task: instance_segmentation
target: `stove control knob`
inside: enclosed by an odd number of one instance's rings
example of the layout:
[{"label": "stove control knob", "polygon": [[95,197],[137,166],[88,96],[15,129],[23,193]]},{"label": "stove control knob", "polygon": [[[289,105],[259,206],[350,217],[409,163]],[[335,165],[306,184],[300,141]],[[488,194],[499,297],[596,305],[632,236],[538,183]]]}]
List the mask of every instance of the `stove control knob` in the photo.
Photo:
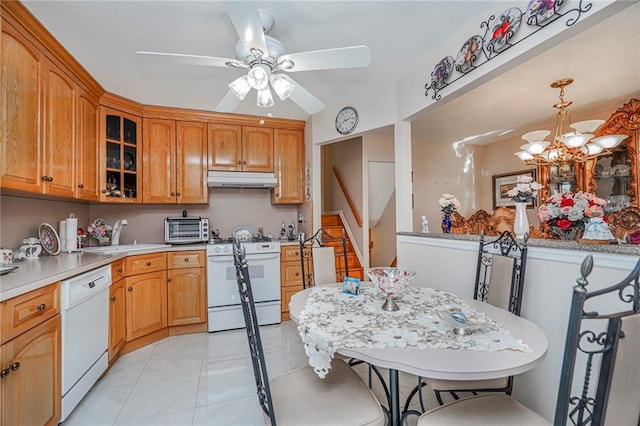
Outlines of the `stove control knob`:
[{"label": "stove control knob", "polygon": [[215,247],[214,250],[217,254],[218,253],[221,251],[221,248],[219,247]]},{"label": "stove control knob", "polygon": [[224,250],[225,253],[227,253],[231,251],[231,248],[229,246],[225,245]]}]

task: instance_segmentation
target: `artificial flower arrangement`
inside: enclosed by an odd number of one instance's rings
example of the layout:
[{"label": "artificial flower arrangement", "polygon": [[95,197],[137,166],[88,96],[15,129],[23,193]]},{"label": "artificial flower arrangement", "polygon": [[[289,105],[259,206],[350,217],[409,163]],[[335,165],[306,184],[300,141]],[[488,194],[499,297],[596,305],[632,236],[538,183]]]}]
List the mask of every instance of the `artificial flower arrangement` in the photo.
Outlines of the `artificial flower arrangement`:
[{"label": "artificial flower arrangement", "polygon": [[446,193],[442,195],[440,199],[439,198],[439,203],[441,207],[441,211],[446,214],[451,214],[453,211],[457,211],[461,206],[459,200],[452,194]]},{"label": "artificial flower arrangement", "polygon": [[536,197],[539,190],[543,188],[543,186],[533,180],[533,177],[526,175],[521,175],[516,178],[516,186],[508,191],[507,194],[513,201],[518,202],[528,202],[532,201]]},{"label": "artificial flower arrangement", "polygon": [[94,220],[87,228],[87,231],[92,237],[96,239],[102,244],[107,244],[110,240],[112,232],[112,228],[110,224],[109,226],[104,219],[99,219]]},{"label": "artificial flower arrangement", "polygon": [[550,226],[555,233],[562,237],[562,234],[570,231],[584,230],[586,222],[592,217],[600,217],[606,222],[603,206],[607,205],[607,201],[594,195],[595,194],[580,191],[575,193],[570,191],[559,194],[555,194],[548,198],[546,204],[541,205],[538,210],[537,215],[541,222],[546,222]]}]

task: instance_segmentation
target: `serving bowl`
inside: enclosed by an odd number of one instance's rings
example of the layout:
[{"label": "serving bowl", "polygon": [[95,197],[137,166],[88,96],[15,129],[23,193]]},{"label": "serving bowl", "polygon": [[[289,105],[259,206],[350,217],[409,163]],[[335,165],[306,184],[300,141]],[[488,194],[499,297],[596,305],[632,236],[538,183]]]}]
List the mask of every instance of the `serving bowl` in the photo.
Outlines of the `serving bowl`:
[{"label": "serving bowl", "polygon": [[396,305],[394,299],[400,299],[406,291],[411,280],[416,276],[415,272],[403,270],[398,268],[390,267],[378,267],[372,268],[365,271],[378,290],[387,300],[384,305],[390,304],[389,308],[382,307],[386,310],[398,310],[397,303]]}]

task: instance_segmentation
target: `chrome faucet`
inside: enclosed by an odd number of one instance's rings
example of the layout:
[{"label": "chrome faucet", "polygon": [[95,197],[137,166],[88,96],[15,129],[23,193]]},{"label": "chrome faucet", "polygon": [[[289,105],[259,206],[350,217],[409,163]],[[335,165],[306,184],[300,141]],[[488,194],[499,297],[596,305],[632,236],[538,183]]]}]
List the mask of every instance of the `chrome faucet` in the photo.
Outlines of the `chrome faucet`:
[{"label": "chrome faucet", "polygon": [[119,240],[121,231],[124,226],[128,225],[128,221],[125,219],[120,219],[115,222],[112,232],[111,244],[112,246],[117,245],[119,245]]}]

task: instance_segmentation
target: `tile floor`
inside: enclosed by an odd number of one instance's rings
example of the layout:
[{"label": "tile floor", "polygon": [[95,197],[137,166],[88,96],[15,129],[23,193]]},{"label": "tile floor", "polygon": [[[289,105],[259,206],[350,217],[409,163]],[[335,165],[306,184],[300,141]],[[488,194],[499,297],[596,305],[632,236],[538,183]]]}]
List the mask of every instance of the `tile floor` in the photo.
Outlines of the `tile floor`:
[{"label": "tile floor", "polygon": [[[214,333],[202,333],[170,337],[120,357],[101,380],[94,386],[63,424],[64,426],[87,425],[248,425],[264,425],[261,410],[258,404],[245,331],[241,329]],[[295,325],[288,321],[281,324],[261,327],[261,332],[269,376],[273,378],[287,371],[307,365],[308,361]],[[401,402],[416,383],[415,376],[400,374]],[[428,409],[437,405],[433,393],[425,389]],[[385,399],[379,383],[374,379],[374,392],[380,401]],[[359,374],[366,380],[367,370],[366,363],[355,367]],[[411,416],[407,424],[412,425],[416,424],[416,416]]]}]

